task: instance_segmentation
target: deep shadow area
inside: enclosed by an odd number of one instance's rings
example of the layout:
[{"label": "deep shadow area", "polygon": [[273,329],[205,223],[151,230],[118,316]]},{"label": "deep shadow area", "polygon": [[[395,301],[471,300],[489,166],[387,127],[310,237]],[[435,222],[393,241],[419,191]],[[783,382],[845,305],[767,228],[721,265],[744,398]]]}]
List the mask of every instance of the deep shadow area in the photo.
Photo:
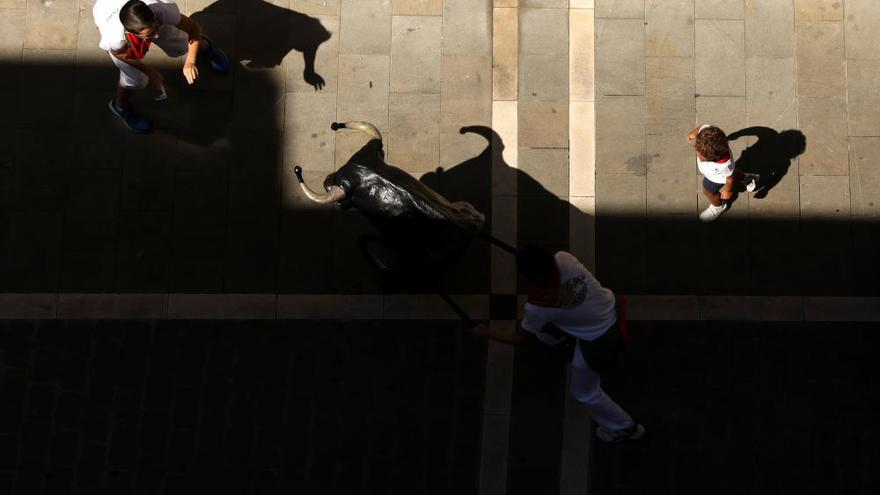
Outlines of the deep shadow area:
[{"label": "deep shadow area", "polygon": [[736,161],[736,168],[746,173],[760,175],[753,199],[763,199],[781,180],[788,171],[792,160],[804,152],[806,148],[806,138],[802,132],[794,129],[784,130],[779,132],[771,128],[759,126],[754,126],[733,132],[728,136],[728,140],[735,140],[749,135],[758,139],[755,143],[745,149]]},{"label": "deep shadow area", "polygon": [[603,377],[603,388],[647,427],[648,435],[638,443],[608,446],[593,438],[590,465],[591,493],[599,495],[621,493],[685,494],[718,493],[771,494],[792,493],[876,493],[878,486],[876,466],[880,463],[879,434],[873,414],[880,402],[880,393],[874,383],[880,368],[873,351],[880,342],[876,323],[632,322],[634,345],[619,368]]},{"label": "deep shadow area", "polygon": [[11,494],[55,493],[128,494],[257,493],[264,494],[476,494],[478,490],[486,344],[462,332],[458,323],[429,321],[388,322],[246,321],[81,322],[0,320],[0,384],[5,398],[0,403],[0,492]]}]

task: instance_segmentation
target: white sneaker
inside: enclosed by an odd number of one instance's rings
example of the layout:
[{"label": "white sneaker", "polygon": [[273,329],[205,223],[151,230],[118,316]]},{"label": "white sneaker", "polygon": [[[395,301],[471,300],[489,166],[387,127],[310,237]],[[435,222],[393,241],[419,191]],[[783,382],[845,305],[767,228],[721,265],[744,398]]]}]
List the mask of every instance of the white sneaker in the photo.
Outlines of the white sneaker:
[{"label": "white sneaker", "polygon": [[635,423],[632,427],[622,430],[611,430],[601,426],[598,427],[596,431],[597,437],[601,440],[608,443],[617,443],[629,440],[637,440],[643,437],[646,431],[645,427],[639,423]]},{"label": "white sneaker", "polygon": [[711,222],[717,219],[727,208],[727,203],[723,203],[719,206],[709,205],[703,212],[699,214],[699,218],[702,222],[706,223]]}]

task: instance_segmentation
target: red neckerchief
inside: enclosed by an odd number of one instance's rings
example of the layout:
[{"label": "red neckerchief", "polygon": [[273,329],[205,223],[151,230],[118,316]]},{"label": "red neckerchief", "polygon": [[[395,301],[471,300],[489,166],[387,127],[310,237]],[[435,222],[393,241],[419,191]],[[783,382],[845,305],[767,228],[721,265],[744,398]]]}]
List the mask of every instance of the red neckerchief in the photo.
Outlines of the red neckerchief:
[{"label": "red neckerchief", "polygon": [[556,267],[553,279],[550,284],[542,286],[532,283],[527,283],[527,301],[532,304],[547,307],[560,307],[560,293],[561,279],[559,268]]},{"label": "red neckerchief", "polygon": [[730,156],[728,155],[724,155],[723,157],[717,160],[715,160],[715,164],[716,163],[722,164],[730,160]]},{"label": "red neckerchief", "polygon": [[151,40],[141,38],[127,31],[126,35],[128,42],[128,47],[126,57],[130,59],[143,59],[151,45]]}]

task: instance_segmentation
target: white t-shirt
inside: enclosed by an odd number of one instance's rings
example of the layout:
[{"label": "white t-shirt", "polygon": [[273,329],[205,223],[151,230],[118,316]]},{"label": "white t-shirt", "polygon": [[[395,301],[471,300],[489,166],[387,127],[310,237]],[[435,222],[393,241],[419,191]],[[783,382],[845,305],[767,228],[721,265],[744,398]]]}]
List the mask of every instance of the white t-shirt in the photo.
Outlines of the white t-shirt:
[{"label": "white t-shirt", "polygon": [[568,334],[579,339],[591,341],[599,337],[616,322],[615,297],[611,290],[604,288],[588,270],[570,253],[560,251],[555,254],[556,263],[560,271],[560,307],[548,307],[525,303],[524,317],[521,324],[524,329],[534,334],[547,343],[554,343],[547,334],[542,335],[542,329],[548,324],[552,324]]},{"label": "white t-shirt", "polygon": [[[722,162],[706,161],[701,160],[697,156],[697,165],[700,172],[710,181],[718,184],[722,184],[726,183],[727,178],[732,175],[735,165],[733,159],[733,153],[729,147],[727,160]],[[711,125],[706,124],[700,127],[698,133]]]},{"label": "white t-shirt", "polygon": [[[99,47],[106,51],[119,51],[126,47],[127,43],[125,30],[119,18],[119,11],[128,0],[97,0],[93,9],[93,16],[101,36]],[[154,13],[157,19],[162,25],[175,26],[180,22],[180,12],[178,7],[172,0],[142,0]]]}]

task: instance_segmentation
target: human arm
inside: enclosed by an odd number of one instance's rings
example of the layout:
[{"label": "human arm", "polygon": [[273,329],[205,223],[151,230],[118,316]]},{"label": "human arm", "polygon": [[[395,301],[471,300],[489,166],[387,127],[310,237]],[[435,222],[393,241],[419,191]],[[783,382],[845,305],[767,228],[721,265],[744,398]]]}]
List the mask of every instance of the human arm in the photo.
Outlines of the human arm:
[{"label": "human arm", "polygon": [[725,183],[722,187],[720,191],[720,195],[722,200],[727,200],[731,198],[733,193],[733,189],[735,182],[735,175],[732,175],[727,178]]},{"label": "human arm", "polygon": [[529,333],[518,326],[514,327],[512,331],[506,328],[493,327],[484,323],[480,323],[472,329],[472,334],[476,337],[486,338],[500,342],[515,345],[521,344],[527,340]]},{"label": "human arm", "polygon": [[200,46],[203,31],[199,23],[191,19],[187,15],[180,14],[180,19],[176,26],[179,29],[186,32],[189,38],[188,49],[183,68],[183,72],[186,79],[189,84],[193,84],[198,76],[198,70],[196,66],[196,61]]},{"label": "human arm", "polygon": [[687,140],[689,143],[694,141],[699,133],[703,125],[700,125],[696,127],[687,135]]}]

